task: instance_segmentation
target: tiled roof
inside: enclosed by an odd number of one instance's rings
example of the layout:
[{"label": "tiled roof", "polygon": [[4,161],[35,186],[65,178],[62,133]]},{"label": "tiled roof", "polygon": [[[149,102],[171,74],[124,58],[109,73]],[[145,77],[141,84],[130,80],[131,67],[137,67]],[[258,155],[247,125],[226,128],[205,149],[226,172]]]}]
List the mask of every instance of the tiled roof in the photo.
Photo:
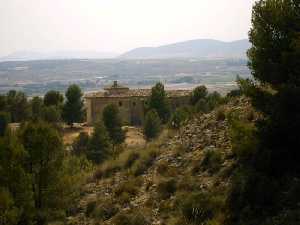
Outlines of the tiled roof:
[{"label": "tiled roof", "polygon": [[[85,95],[85,98],[95,98],[114,97],[145,97],[150,96],[151,92],[151,89],[129,89],[128,91],[120,93],[110,93],[109,91],[105,91],[95,92],[89,93]],[[192,92],[189,90],[166,90],[167,96],[170,97],[180,97],[189,95]]]}]

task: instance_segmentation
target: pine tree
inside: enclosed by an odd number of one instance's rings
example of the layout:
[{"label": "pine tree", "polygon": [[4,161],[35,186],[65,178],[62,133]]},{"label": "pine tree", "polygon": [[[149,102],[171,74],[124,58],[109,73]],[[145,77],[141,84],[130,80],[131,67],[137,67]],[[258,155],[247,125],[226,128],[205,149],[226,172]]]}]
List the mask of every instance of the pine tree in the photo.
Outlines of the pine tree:
[{"label": "pine tree", "polygon": [[59,207],[55,199],[56,194],[55,190],[59,180],[59,172],[62,166],[63,154],[63,146],[61,138],[57,130],[47,123],[41,122],[36,123],[27,123],[21,132],[21,139],[25,150],[27,154],[26,163],[26,171],[31,177],[31,184],[34,200],[34,207],[36,211],[36,219],[37,224],[45,224],[53,212],[53,215]]},{"label": "pine tree", "polygon": [[117,106],[113,104],[110,104],[105,107],[103,111],[103,121],[107,131],[113,144],[115,145],[123,143],[125,139],[125,134],[123,130],[122,131],[121,120],[119,116],[119,111]]},{"label": "pine tree", "polygon": [[191,94],[190,98],[190,102],[192,105],[196,105],[199,100],[204,99],[205,99],[208,93],[207,89],[206,87],[202,85],[203,86],[199,86],[194,89]]},{"label": "pine tree", "polygon": [[89,142],[87,155],[88,159],[89,159],[96,163],[100,163],[104,160],[110,156],[111,152],[110,153],[111,147],[111,141],[103,123],[101,122],[97,122],[94,127],[94,131],[91,137]]},{"label": "pine tree", "polygon": [[82,97],[83,95],[79,86],[75,85],[71,85],[66,92],[66,99],[67,99],[63,108],[63,117],[66,122],[70,125],[71,125],[75,122],[81,122],[83,118],[83,112],[84,114],[83,107],[83,102]]},{"label": "pine tree", "polygon": [[170,114],[170,106],[169,102],[167,98],[167,95],[164,89],[164,85],[163,84],[159,82],[153,87],[152,88],[150,97],[149,102],[149,109],[154,109],[158,114],[161,121],[165,123],[169,120]]},{"label": "pine tree", "polygon": [[[242,83],[242,91],[251,98],[253,106],[262,114],[261,118],[256,122],[255,131],[250,135],[251,139],[242,138],[237,146],[242,153],[245,148],[248,154],[242,154],[244,158],[239,158],[239,169],[234,179],[233,186],[228,200],[230,210],[228,224],[248,225],[253,224],[296,224],[299,219],[299,204],[300,154],[298,146],[300,146],[300,135],[299,131],[300,123],[300,40],[300,5],[298,0],[260,0],[255,3],[252,15],[252,27],[249,33],[249,38],[252,46],[248,53],[250,68],[255,81],[247,80]],[[242,132],[249,133],[247,126]],[[252,144],[253,140],[257,140],[257,144]]]},{"label": "pine tree", "polygon": [[10,117],[9,113],[5,112],[0,112],[0,136],[4,136],[6,129],[7,128],[10,121]]},{"label": "pine tree", "polygon": [[155,110],[151,109],[153,110],[148,111],[145,117],[143,132],[144,130],[144,134],[147,140],[150,140],[156,138],[159,134],[161,130],[161,122],[158,114]]}]

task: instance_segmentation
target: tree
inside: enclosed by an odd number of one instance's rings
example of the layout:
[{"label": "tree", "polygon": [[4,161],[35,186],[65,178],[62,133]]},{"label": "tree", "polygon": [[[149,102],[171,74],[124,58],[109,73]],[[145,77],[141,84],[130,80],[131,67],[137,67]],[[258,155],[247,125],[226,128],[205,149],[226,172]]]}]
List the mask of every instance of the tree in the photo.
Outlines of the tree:
[{"label": "tree", "polygon": [[218,92],[214,91],[214,92],[207,95],[206,100],[208,107],[208,109],[211,111],[212,110],[222,103],[223,100],[221,95]]},{"label": "tree", "polygon": [[75,122],[81,122],[83,118],[83,102],[82,97],[83,95],[79,86],[75,85],[71,85],[66,92],[66,98],[67,100],[63,108],[63,117],[66,122],[71,125]]},{"label": "tree", "polygon": [[43,120],[49,123],[57,123],[61,121],[61,115],[59,110],[58,107],[54,106],[46,106],[48,107],[43,107],[42,114],[42,116]]},{"label": "tree", "polygon": [[4,136],[6,129],[10,121],[10,117],[9,113],[5,112],[0,112],[0,136]]},{"label": "tree", "polygon": [[87,156],[89,160],[91,160],[96,163],[100,163],[104,160],[110,155],[111,145],[111,141],[103,123],[101,122],[97,122],[94,127],[94,131],[91,137],[88,145],[88,149]]},{"label": "tree", "polygon": [[206,97],[208,93],[208,92],[206,87],[202,85],[203,86],[199,86],[194,89],[191,94],[190,98],[190,102],[192,105],[196,105],[197,102],[201,99],[207,98]]},{"label": "tree", "polygon": [[63,104],[64,99],[63,95],[59,92],[57,91],[51,90],[47,92],[44,97],[44,105],[47,106],[59,106]]},{"label": "tree", "polygon": [[148,111],[145,117],[144,128],[143,127],[144,134],[147,140],[150,140],[157,137],[161,130],[161,122],[158,114],[155,110],[151,109],[153,110]]},{"label": "tree", "polygon": [[164,91],[164,86],[163,84],[159,82],[153,87],[152,88],[150,97],[149,102],[149,109],[155,109],[163,123],[166,123],[168,120],[170,116],[170,107],[165,90]]},{"label": "tree", "polygon": [[112,142],[114,145],[123,143],[125,139],[125,134],[123,130],[122,131],[121,120],[119,116],[119,111],[117,106],[113,104],[110,104],[105,107],[103,111],[103,120],[104,124]]},{"label": "tree", "polygon": [[33,198],[32,191],[30,183],[31,177],[26,171],[24,167],[26,158],[26,153],[23,147],[15,135],[14,136],[10,131],[6,132],[4,137],[0,138],[0,224],[2,225],[13,224],[11,225],[22,224],[26,225],[30,224],[33,219],[34,212],[33,207]]},{"label": "tree", "polygon": [[172,115],[170,120],[170,124],[172,128],[179,129],[181,127],[182,123],[186,121],[189,117],[191,115],[189,115],[190,113],[187,108],[181,107],[183,108],[180,108],[176,109],[176,110]]},{"label": "tree", "polygon": [[35,121],[39,119],[41,119],[42,115],[42,113],[44,105],[42,98],[41,98],[37,96],[33,97],[33,98],[30,103],[31,107],[31,115],[33,120]]},{"label": "tree", "polygon": [[59,172],[62,166],[63,152],[63,147],[62,140],[57,130],[47,123],[41,122],[34,123],[30,122],[21,130],[21,138],[24,148],[28,155],[26,159],[26,171],[31,177],[31,184],[34,202],[34,207],[36,211],[36,218],[37,224],[45,225],[51,215],[53,215],[59,207],[55,199],[57,182],[59,182]]},{"label": "tree", "polygon": [[89,142],[89,135],[85,132],[80,132],[80,133],[73,143],[72,146],[73,153],[78,156],[82,155],[86,155],[87,153],[88,146]]},{"label": "tree", "polygon": [[[229,199],[229,224],[290,224],[297,223],[296,218],[299,213],[298,205],[300,201],[299,196],[294,190],[299,190],[300,166],[300,152],[296,146],[300,146],[300,135],[299,131],[300,123],[300,40],[299,32],[300,28],[300,6],[298,0],[260,0],[255,3],[252,14],[252,27],[249,33],[249,38],[252,46],[248,52],[249,66],[256,81],[247,80],[243,86],[243,93],[250,97],[253,105],[262,116],[256,123],[254,137],[259,142],[255,145],[249,145],[250,139],[246,140],[238,145],[244,148],[247,146],[247,157],[239,158],[239,169],[235,177]],[[252,147],[250,151],[248,146]]]},{"label": "tree", "polygon": [[10,90],[6,95],[7,111],[10,112],[12,122],[21,122],[28,118],[29,116],[29,107],[25,93],[21,92],[18,92],[14,90]]}]

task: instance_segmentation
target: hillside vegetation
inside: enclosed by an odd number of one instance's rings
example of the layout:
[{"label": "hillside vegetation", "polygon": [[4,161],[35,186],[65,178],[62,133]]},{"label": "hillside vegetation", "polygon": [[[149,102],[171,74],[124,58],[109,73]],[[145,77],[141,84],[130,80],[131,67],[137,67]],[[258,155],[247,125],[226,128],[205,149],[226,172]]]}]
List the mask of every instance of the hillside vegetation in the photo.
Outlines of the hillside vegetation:
[{"label": "hillside vegetation", "polygon": [[96,169],[89,183],[84,186],[83,195],[78,204],[78,212],[68,218],[68,224],[113,224],[117,225],[126,224],[200,224],[223,224],[226,216],[225,207],[226,196],[230,185],[230,179],[236,166],[236,162],[231,145],[231,118],[233,114],[237,115],[251,123],[256,119],[256,115],[246,98],[236,98],[225,105],[207,114],[197,114],[178,130],[165,129],[156,140],[146,144],[145,148],[125,148],[116,158],[106,161]]}]

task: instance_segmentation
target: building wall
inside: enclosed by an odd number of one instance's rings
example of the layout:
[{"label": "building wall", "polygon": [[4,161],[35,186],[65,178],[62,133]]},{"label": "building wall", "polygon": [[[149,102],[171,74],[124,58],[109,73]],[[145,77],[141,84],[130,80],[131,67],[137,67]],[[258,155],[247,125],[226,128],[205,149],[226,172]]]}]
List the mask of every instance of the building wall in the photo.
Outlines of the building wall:
[{"label": "building wall", "polygon": [[[96,97],[92,98],[86,98],[87,118],[87,123],[91,125],[95,122],[102,120],[102,116],[103,110],[108,104],[114,104],[118,106],[120,114],[121,119],[124,124],[137,125],[142,125],[144,120],[145,108],[145,104],[147,104],[147,97]],[[180,97],[175,97],[169,98],[170,103],[172,112],[178,107],[182,106],[187,105],[189,100],[188,96],[184,96]]]}]

